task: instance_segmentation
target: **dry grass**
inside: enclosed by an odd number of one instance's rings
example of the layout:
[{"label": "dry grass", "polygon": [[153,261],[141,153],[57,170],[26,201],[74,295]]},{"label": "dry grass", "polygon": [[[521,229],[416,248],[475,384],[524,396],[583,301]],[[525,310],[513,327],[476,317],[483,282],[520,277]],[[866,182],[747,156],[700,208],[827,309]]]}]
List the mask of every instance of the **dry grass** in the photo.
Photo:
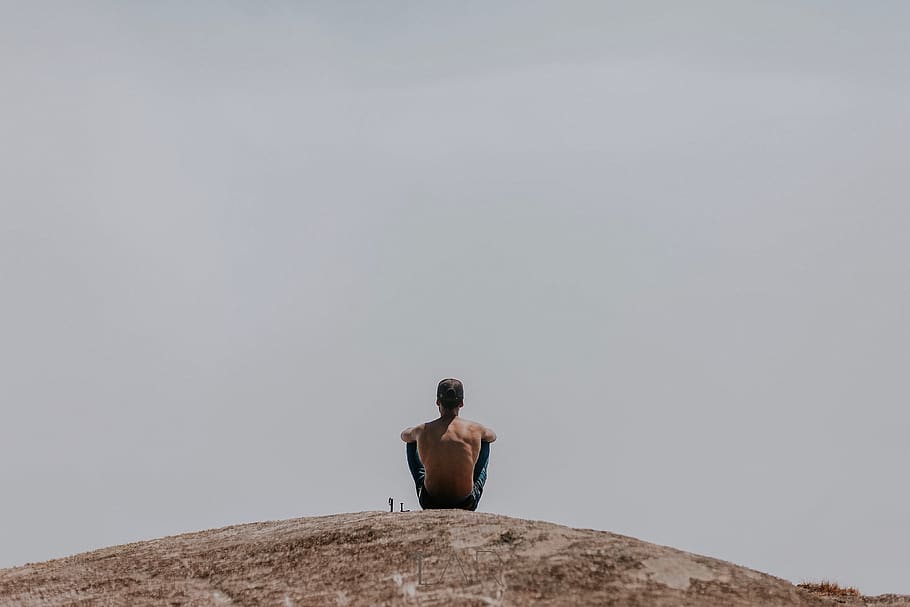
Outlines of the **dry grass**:
[{"label": "dry grass", "polygon": [[813,582],[803,582],[797,585],[800,588],[802,588],[814,594],[826,596],[857,597],[861,596],[859,590],[853,587],[841,587],[838,583],[826,580],[817,583]]}]

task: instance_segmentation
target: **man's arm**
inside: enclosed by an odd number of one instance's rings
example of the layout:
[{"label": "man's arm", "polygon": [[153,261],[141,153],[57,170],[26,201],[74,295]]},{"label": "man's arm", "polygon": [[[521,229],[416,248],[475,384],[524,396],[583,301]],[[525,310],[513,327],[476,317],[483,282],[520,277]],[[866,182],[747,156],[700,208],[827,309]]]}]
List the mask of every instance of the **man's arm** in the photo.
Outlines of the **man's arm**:
[{"label": "man's arm", "polygon": [[418,437],[424,426],[424,424],[420,424],[420,425],[403,430],[401,434],[401,440],[407,443],[416,442],[418,439]]},{"label": "man's arm", "polygon": [[481,438],[482,442],[486,442],[490,443],[494,442],[497,438],[496,433],[491,429],[483,426],[482,436]]}]

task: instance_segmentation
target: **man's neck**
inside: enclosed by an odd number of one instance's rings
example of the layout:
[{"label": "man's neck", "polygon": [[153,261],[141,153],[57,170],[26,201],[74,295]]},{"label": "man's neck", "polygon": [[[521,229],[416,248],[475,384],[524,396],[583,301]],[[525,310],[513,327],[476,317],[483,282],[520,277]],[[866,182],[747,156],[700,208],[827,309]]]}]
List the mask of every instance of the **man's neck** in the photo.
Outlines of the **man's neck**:
[{"label": "man's neck", "polygon": [[451,411],[447,410],[443,408],[440,412],[440,420],[451,420],[459,416],[459,412],[457,408]]}]

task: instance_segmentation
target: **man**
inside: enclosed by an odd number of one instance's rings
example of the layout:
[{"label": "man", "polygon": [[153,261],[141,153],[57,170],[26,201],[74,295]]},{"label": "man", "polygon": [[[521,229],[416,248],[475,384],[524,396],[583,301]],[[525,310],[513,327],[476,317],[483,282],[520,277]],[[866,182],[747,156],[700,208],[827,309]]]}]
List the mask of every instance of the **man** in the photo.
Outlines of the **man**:
[{"label": "man", "polygon": [[495,432],[478,423],[459,417],[459,412],[463,405],[464,395],[462,381],[448,377],[438,384],[436,403],[440,414],[438,419],[404,430],[400,437],[406,444],[408,463],[416,485],[419,502],[423,509],[437,509],[452,508],[476,510],[486,480],[490,446],[497,438]]}]

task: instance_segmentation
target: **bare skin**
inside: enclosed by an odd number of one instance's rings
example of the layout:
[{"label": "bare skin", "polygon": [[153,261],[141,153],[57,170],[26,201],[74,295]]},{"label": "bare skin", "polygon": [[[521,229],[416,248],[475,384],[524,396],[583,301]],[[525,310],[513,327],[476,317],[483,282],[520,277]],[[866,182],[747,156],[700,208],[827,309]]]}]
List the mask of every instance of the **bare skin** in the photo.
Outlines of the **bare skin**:
[{"label": "bare skin", "polygon": [[441,401],[436,401],[440,415],[438,419],[405,429],[401,434],[401,439],[407,443],[416,441],[418,453],[426,471],[425,486],[430,495],[442,500],[457,500],[471,493],[473,486],[473,470],[479,456],[482,442],[494,442],[497,438],[495,432],[479,423],[458,416],[463,402],[453,409],[448,409],[442,406]]}]

